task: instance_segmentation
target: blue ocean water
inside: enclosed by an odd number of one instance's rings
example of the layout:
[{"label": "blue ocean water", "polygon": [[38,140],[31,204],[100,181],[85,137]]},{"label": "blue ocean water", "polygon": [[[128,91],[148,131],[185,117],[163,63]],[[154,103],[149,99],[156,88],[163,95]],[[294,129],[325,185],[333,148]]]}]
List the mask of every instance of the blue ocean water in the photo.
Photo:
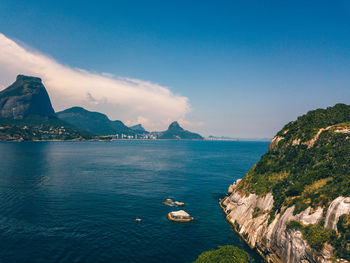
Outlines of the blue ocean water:
[{"label": "blue ocean water", "polygon": [[[231,225],[225,221],[225,217],[218,204],[218,199],[226,192],[229,185],[236,179],[242,177],[267,149],[267,143],[263,142],[193,141],[117,141],[113,142],[46,142],[0,143],[0,262],[192,262],[203,251],[215,248],[220,245],[234,244],[248,251],[258,262],[262,262],[233,231]],[[167,221],[167,212],[178,209],[160,204],[167,198],[186,202],[185,210],[195,217],[195,221],[188,223],[178,223]],[[135,222],[136,217],[142,218],[142,222]]]}]

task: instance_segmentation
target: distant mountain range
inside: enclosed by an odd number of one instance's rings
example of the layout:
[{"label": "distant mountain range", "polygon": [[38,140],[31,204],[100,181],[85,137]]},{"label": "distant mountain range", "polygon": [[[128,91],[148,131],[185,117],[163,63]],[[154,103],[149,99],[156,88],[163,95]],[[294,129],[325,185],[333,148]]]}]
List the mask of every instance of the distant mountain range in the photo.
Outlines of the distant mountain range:
[{"label": "distant mountain range", "polygon": [[93,134],[98,135],[115,135],[117,134],[134,135],[138,133],[136,131],[126,126],[120,120],[112,121],[104,114],[96,112],[89,111],[81,107],[73,107],[56,113],[58,118],[79,128],[87,131]]},{"label": "distant mountain range", "polygon": [[160,132],[148,132],[139,124],[129,127],[119,120],[112,121],[103,113],[89,111],[81,107],[74,107],[55,113],[48,94],[40,78],[18,75],[15,82],[7,88],[0,92],[0,140],[20,141],[25,140],[77,140],[98,139],[113,138],[164,139],[193,139],[200,140],[204,138],[198,134],[184,130],[177,122],[173,122],[166,131]]}]

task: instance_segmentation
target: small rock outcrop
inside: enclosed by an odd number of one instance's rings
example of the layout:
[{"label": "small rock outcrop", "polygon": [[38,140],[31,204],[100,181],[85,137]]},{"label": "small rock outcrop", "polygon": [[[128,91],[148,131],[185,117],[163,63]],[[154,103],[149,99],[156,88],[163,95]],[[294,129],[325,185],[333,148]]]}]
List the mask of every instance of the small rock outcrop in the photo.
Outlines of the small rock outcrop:
[{"label": "small rock outcrop", "polygon": [[51,104],[49,96],[40,78],[21,75],[18,75],[15,82],[7,88],[0,92],[0,117],[4,118],[15,119],[22,119],[28,116],[33,115],[37,115],[43,117],[51,117],[55,116],[54,110]]},{"label": "small rock outcrop", "polygon": [[189,222],[195,219],[189,215],[191,214],[189,214],[183,210],[178,210],[180,211],[176,211],[170,212],[168,214],[168,219],[172,221],[181,222]]},{"label": "small rock outcrop", "polygon": [[163,202],[162,203],[162,204],[170,206],[174,206],[179,207],[179,206],[183,206],[186,204],[183,202],[178,201],[174,201],[171,199],[167,199]]}]

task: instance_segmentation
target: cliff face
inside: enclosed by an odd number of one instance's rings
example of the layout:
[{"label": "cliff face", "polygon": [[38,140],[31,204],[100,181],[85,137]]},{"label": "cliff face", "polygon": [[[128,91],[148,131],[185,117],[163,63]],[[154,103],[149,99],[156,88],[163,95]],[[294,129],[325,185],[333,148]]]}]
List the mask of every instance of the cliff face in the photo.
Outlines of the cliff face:
[{"label": "cliff face", "polygon": [[253,166],[243,179],[239,180],[229,187],[228,194],[220,203],[227,216],[227,220],[233,224],[236,230],[250,246],[257,249],[269,262],[280,263],[320,262],[324,263],[333,262],[349,262],[350,250],[350,170],[349,162],[350,154],[350,106],[340,104],[331,108],[313,111],[286,125],[275,137],[271,142],[268,151],[257,164]]},{"label": "cliff face", "polygon": [[43,140],[83,140],[91,137],[87,132],[78,130],[73,126],[57,118],[51,104],[49,96],[40,78],[18,75],[16,81],[6,89],[0,92],[0,141],[20,141]]},{"label": "cliff face", "polygon": [[[307,242],[304,240],[301,232],[297,230],[287,228],[287,223],[293,220],[297,220],[306,225],[319,223],[323,217],[324,209],[319,207],[314,211],[309,207],[300,213],[293,216],[294,206],[285,209],[276,215],[274,220],[269,224],[269,212],[273,206],[273,197],[271,193],[260,197],[254,194],[243,196],[236,189],[235,184],[230,187],[231,194],[223,200],[221,204],[224,211],[227,215],[227,220],[233,224],[236,230],[246,241],[252,248],[256,248],[268,261],[278,263],[317,262],[328,263],[332,262],[332,246],[326,245],[322,251],[317,251],[309,246]],[[332,201],[327,211],[324,226],[336,230],[336,223],[341,215],[350,213],[350,197],[339,197]],[[349,262],[343,259],[338,262]]]},{"label": "cliff face", "polygon": [[24,76],[25,75],[18,75],[16,81],[10,86],[6,89],[0,92],[0,117],[5,118],[18,119],[22,119],[30,115],[37,115],[43,117],[51,117],[55,115],[54,111],[51,104],[48,94],[45,88],[42,83],[40,78]]}]

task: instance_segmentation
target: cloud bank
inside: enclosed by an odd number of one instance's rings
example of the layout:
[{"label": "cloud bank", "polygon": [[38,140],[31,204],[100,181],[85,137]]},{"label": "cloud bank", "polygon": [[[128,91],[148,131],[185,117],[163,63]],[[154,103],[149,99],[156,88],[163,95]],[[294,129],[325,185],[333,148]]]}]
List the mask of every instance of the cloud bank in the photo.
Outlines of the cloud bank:
[{"label": "cloud bank", "polygon": [[6,87],[14,81],[17,74],[22,74],[40,77],[48,91],[54,108],[57,111],[74,106],[81,106],[89,110],[93,110],[102,112],[106,114],[113,120],[118,119],[130,124],[142,123],[148,129],[152,130],[163,129],[173,120],[183,120],[190,107],[187,97],[176,95],[171,92],[169,88],[153,83],[136,79],[126,78],[120,78],[114,79],[112,74],[106,73],[98,74],[60,64],[59,62],[43,54],[29,49],[19,44],[0,33],[0,90]]}]

